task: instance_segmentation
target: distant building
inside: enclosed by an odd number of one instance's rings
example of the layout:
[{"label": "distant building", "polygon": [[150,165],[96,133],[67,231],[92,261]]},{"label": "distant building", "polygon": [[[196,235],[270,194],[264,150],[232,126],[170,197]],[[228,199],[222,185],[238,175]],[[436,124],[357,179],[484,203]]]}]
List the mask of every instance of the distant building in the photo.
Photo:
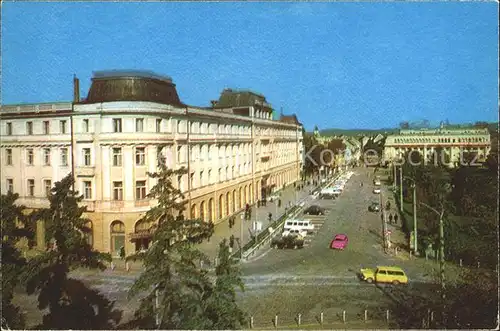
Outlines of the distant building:
[{"label": "distant building", "polygon": [[414,130],[408,129],[404,130],[400,130],[399,134],[390,135],[385,139],[384,156],[385,161],[390,161],[401,157],[407,152],[413,150],[418,151],[422,154],[424,158],[429,158],[437,148],[442,148],[448,156],[451,166],[455,165],[460,159],[461,152],[473,152],[477,153],[479,161],[484,161],[491,150],[491,145],[490,136],[488,129],[470,128],[447,128],[443,126],[437,129],[426,129]]},{"label": "distant building", "polygon": [[[83,194],[92,233],[87,237],[95,249],[116,254],[123,245],[128,253],[148,247],[154,224],[147,224],[138,220],[157,202],[145,196],[156,183],[146,172],[156,172],[158,155],[166,156],[167,167],[174,169],[185,167],[188,173],[173,179],[173,184],[184,193],[187,203],[185,216],[202,219],[208,222],[220,222],[285,184],[293,183],[300,178],[304,157],[302,127],[295,115],[281,116],[279,120],[272,120],[272,108],[264,96],[250,91],[224,90],[218,100],[212,102],[212,107],[198,107],[185,105],[180,100],[171,78],[135,72],[112,72],[94,74],[87,99],[80,100],[76,78],[74,102],[8,105],[3,105],[0,112],[2,165],[1,180],[1,192],[13,191],[20,194],[19,202],[30,208],[48,207],[47,195],[55,182],[60,180],[74,170],[77,191]],[[44,247],[44,235],[42,229],[38,233],[38,244]]]}]

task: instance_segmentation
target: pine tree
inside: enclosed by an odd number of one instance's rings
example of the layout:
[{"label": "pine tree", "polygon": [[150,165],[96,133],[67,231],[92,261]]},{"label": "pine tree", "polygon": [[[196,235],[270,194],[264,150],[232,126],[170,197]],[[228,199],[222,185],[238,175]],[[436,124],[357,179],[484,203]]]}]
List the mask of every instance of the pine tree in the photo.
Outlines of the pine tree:
[{"label": "pine tree", "polygon": [[34,235],[29,224],[29,218],[24,215],[25,206],[15,204],[19,195],[10,192],[6,195],[1,195],[0,201],[1,211],[2,247],[1,246],[2,256],[2,262],[1,266],[2,278],[2,329],[10,328],[19,329],[23,329],[25,325],[25,319],[19,308],[12,303],[15,288],[19,285],[20,281],[19,276],[26,265],[26,261],[16,246],[21,238],[31,239]]},{"label": "pine tree", "polygon": [[147,293],[135,315],[135,319],[129,324],[143,328],[153,328],[157,326],[163,329],[181,329],[192,328],[201,329],[205,328],[202,303],[211,293],[212,285],[206,271],[200,268],[200,261],[208,262],[208,257],[193,246],[212,236],[213,230],[213,224],[197,219],[186,219],[182,216],[186,203],[182,192],[172,184],[172,178],[186,174],[186,168],[175,170],[167,168],[164,158],[160,156],[158,172],[147,174],[158,182],[150,191],[147,197],[158,200],[158,204],[149,210],[141,220],[151,224],[156,227],[153,235],[151,247],[145,253],[139,253],[128,258],[133,260],[142,259],[145,269],[129,291],[130,298],[141,292]]},{"label": "pine tree", "polygon": [[212,329],[223,330],[232,330],[244,328],[247,315],[238,306],[236,302],[236,293],[235,288],[239,287],[241,291],[244,291],[244,285],[241,278],[241,271],[237,265],[239,263],[231,256],[226,238],[219,244],[219,250],[218,257],[219,263],[216,267],[216,283],[211,297],[207,300],[206,309],[206,315],[212,322]]},{"label": "pine tree", "polygon": [[69,271],[79,268],[105,269],[104,261],[111,261],[110,255],[97,252],[87,243],[85,236],[90,230],[86,225],[90,221],[82,216],[87,209],[78,205],[82,198],[79,194],[71,189],[75,181],[70,174],[60,181],[56,183],[49,197],[50,207],[38,210],[35,214],[35,219],[45,221],[47,235],[55,241],[55,247],[34,258],[29,261],[26,269],[25,278],[28,294],[38,293],[38,308],[44,310],[48,308],[49,312],[43,317],[43,321],[39,328],[50,329],[98,329],[114,327],[121,317],[121,313],[113,309],[113,304],[95,290],[90,289],[80,281],[69,277]]}]

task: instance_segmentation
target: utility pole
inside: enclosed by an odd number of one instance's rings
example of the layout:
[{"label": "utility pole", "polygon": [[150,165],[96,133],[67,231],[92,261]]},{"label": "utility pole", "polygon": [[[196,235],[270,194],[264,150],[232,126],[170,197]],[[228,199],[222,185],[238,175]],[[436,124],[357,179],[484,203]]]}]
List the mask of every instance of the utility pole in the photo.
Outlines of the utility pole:
[{"label": "utility pole", "polygon": [[392,165],[394,174],[393,177],[393,188],[395,191],[396,187],[396,175],[397,177],[396,170],[396,165],[393,160]]},{"label": "utility pole", "polygon": [[242,257],[243,255],[243,250],[244,242],[243,244],[244,226],[244,220],[245,218],[243,213],[241,216],[240,237],[240,261],[244,260],[243,259]]},{"label": "utility pole", "polygon": [[416,184],[414,180],[413,185],[413,214],[414,234],[414,251],[416,256],[418,256],[418,244],[417,231],[418,233],[417,224],[417,210],[416,191]]},{"label": "utility pole", "polygon": [[446,319],[444,311],[445,311],[446,300],[446,296],[445,289],[446,291],[445,280],[445,265],[444,244],[445,246],[444,237],[444,214],[445,210],[443,205],[441,208],[441,212],[430,206],[424,203],[420,204],[435,212],[439,217],[439,225],[440,247],[439,253],[440,257],[440,272],[441,292],[441,296],[443,307],[443,317],[444,325],[446,325]]},{"label": "utility pole", "polygon": [[401,165],[400,170],[399,176],[400,178],[400,210],[402,214],[404,210],[403,205],[403,169]]},{"label": "utility pole", "polygon": [[380,192],[380,207],[382,223],[382,236],[384,252],[388,253],[387,252],[386,247],[387,247],[386,242],[386,235],[387,231],[385,215],[385,208],[383,204],[382,192],[381,194]]}]

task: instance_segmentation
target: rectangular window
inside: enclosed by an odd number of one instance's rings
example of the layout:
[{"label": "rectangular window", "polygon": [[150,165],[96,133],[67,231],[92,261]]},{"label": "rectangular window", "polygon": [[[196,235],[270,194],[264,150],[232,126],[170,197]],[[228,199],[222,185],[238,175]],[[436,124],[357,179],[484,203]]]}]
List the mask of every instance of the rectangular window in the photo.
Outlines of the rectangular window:
[{"label": "rectangular window", "polygon": [[35,183],[34,179],[28,179],[27,183],[28,185],[28,196],[32,197],[34,196],[35,188]]},{"label": "rectangular window", "polygon": [[26,131],[27,135],[33,135],[33,122],[30,121],[26,123]]},{"label": "rectangular window", "polygon": [[44,148],[43,151],[44,166],[50,166],[51,160],[51,152],[50,148]]},{"label": "rectangular window", "polygon": [[27,148],[27,164],[30,165],[34,165],[34,154],[33,149],[29,148],[28,150]]},{"label": "rectangular window", "polygon": [[199,177],[199,183],[200,187],[204,185],[204,171],[201,171]]},{"label": "rectangular window", "polygon": [[13,164],[12,155],[12,149],[6,149],[6,165],[11,165]]},{"label": "rectangular window", "polygon": [[92,182],[90,181],[84,181],[83,183],[84,188],[83,186],[84,199],[92,199]]},{"label": "rectangular window", "polygon": [[159,133],[161,132],[162,123],[162,119],[156,119],[156,132]]},{"label": "rectangular window", "polygon": [[113,166],[119,167],[122,166],[122,149],[120,148],[114,148],[112,149],[113,157]]},{"label": "rectangular window", "polygon": [[208,182],[209,184],[212,183],[212,172],[211,170],[212,169],[208,170]]},{"label": "rectangular window", "polygon": [[223,180],[222,175],[222,168],[219,168],[218,171],[218,181],[222,181]]},{"label": "rectangular window", "polygon": [[84,164],[86,166],[90,166],[91,164],[91,153],[90,148],[83,148],[83,152]]},{"label": "rectangular window", "polygon": [[182,147],[180,146],[178,147],[177,148],[177,162],[179,163],[183,162],[182,157]]},{"label": "rectangular window", "polygon": [[43,131],[45,135],[51,134],[50,133],[50,122],[48,121],[44,121],[43,124]]},{"label": "rectangular window", "polygon": [[177,133],[180,133],[181,131],[181,122],[179,119],[177,122],[176,128],[177,126]]},{"label": "rectangular window", "polygon": [[15,192],[14,191],[14,186],[13,179],[7,179],[7,191],[11,193]]},{"label": "rectangular window", "polygon": [[45,196],[50,196],[52,187],[52,184],[50,179],[46,179],[43,181],[44,185],[44,190]]},{"label": "rectangular window", "polygon": [[66,134],[67,130],[66,123],[67,125],[67,121],[65,120],[61,120],[60,123],[60,133],[62,134]]},{"label": "rectangular window", "polygon": [[82,128],[84,130],[81,130],[85,133],[88,133],[89,131],[89,120],[87,119],[83,119]]},{"label": "rectangular window", "polygon": [[136,181],[136,200],[142,200],[146,199],[146,182],[145,180],[143,181]]},{"label": "rectangular window", "polygon": [[177,185],[178,189],[182,192],[182,176],[178,176],[177,181]]},{"label": "rectangular window", "polygon": [[122,132],[122,119],[113,119],[113,132],[118,133]]},{"label": "rectangular window", "polygon": [[6,123],[6,135],[10,136],[11,135],[13,134],[12,124],[13,123],[10,122]]},{"label": "rectangular window", "polygon": [[68,149],[66,148],[61,148],[60,151],[60,156],[61,166],[67,166],[68,164]]},{"label": "rectangular window", "polygon": [[136,150],[136,165],[140,166],[144,166],[145,164],[145,148],[143,147],[137,147]]},{"label": "rectangular window", "polygon": [[144,128],[144,119],[142,118],[137,118],[135,123],[136,129],[135,127],[137,133],[138,132],[143,132]]},{"label": "rectangular window", "polygon": [[123,183],[120,181],[116,181],[118,182],[113,182],[113,199],[116,200],[123,200]]},{"label": "rectangular window", "polygon": [[192,190],[195,186],[195,180],[194,180],[195,178],[194,173],[191,173],[190,176],[190,185]]}]

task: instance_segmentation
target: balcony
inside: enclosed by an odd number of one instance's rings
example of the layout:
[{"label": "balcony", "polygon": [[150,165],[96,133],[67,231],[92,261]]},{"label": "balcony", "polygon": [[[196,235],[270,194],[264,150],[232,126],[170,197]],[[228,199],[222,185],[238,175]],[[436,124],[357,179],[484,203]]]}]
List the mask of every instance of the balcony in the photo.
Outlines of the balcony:
[{"label": "balcony", "polygon": [[93,177],[95,174],[95,166],[77,166],[75,170],[76,176],[79,177]]}]

